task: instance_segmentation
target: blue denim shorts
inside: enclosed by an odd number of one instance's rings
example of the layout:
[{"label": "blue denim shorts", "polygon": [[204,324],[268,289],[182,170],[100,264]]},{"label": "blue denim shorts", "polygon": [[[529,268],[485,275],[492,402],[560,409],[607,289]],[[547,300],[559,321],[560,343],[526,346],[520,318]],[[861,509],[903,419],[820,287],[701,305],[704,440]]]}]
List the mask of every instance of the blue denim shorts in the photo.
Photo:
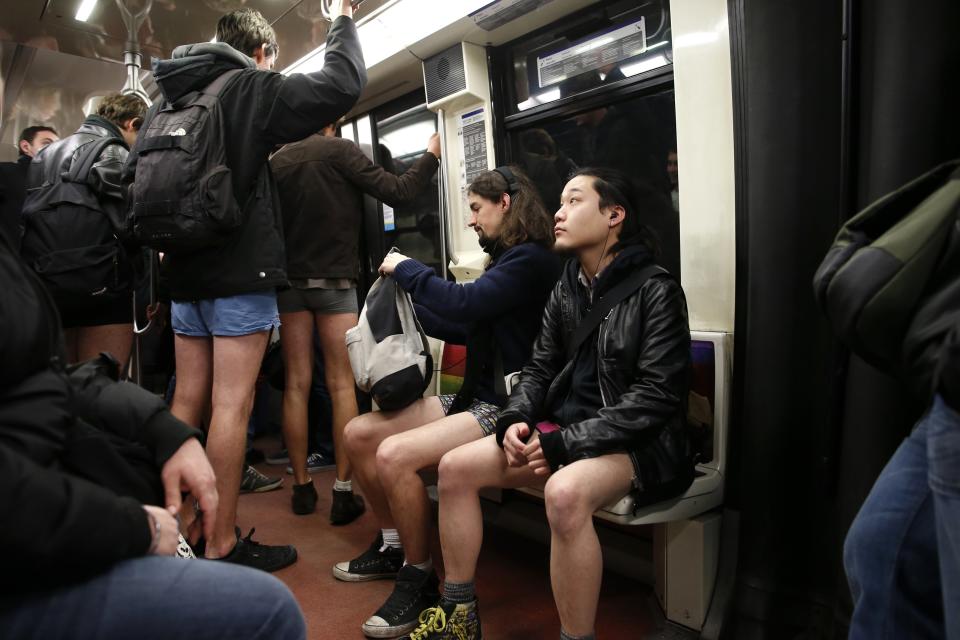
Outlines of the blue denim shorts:
[{"label": "blue denim shorts", "polygon": [[173,302],[171,306],[172,328],[176,334],[195,337],[226,336],[242,336],[268,330],[280,326],[275,291],[268,291],[189,302]]}]

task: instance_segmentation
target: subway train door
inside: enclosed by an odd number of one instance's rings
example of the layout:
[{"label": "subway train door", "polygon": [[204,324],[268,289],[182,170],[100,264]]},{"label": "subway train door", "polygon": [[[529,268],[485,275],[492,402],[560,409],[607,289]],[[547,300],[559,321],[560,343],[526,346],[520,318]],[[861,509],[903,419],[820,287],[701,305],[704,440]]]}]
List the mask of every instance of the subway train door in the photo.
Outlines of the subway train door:
[{"label": "subway train door", "polygon": [[[377,269],[385,253],[394,247],[404,254],[434,268],[438,275],[446,276],[446,265],[443,253],[437,176],[435,175],[427,187],[410,202],[394,207],[368,196],[365,197],[363,240],[361,244],[361,272],[359,282],[362,298],[378,276]],[[354,140],[377,164],[393,174],[401,175],[424,153],[429,137],[437,131],[436,115],[425,108],[422,91],[417,91],[396,100],[344,126],[340,135]]]}]

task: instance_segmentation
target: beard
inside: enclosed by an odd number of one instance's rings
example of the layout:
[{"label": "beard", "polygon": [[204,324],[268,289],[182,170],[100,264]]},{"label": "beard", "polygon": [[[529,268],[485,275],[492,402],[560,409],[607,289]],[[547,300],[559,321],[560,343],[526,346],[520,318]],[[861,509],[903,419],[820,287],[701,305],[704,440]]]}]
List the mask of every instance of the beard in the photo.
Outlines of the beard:
[{"label": "beard", "polygon": [[483,251],[491,255],[497,246],[498,244],[498,238],[492,238],[481,231],[478,232],[478,242]]}]

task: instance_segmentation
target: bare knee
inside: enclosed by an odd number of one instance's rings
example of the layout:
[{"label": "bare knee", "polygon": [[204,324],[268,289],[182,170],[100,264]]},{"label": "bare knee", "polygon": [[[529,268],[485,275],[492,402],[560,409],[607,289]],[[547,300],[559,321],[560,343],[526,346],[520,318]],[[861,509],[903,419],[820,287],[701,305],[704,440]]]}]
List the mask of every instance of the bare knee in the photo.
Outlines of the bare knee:
[{"label": "bare knee", "polygon": [[438,491],[441,495],[459,493],[476,489],[475,485],[471,480],[476,476],[471,470],[471,457],[455,449],[445,454],[441,459],[438,466]]},{"label": "bare knee", "polygon": [[418,471],[412,468],[410,457],[400,438],[388,437],[380,443],[376,451],[377,474],[384,479],[390,479],[397,478],[405,473]]},{"label": "bare knee", "polygon": [[565,479],[553,477],[546,485],[544,491],[544,498],[548,520],[553,534],[563,537],[571,534],[581,529],[592,518],[592,510],[586,497],[586,493],[579,484]]},{"label": "bare knee", "polygon": [[351,459],[358,459],[363,457],[375,455],[376,449],[382,438],[381,430],[376,423],[375,419],[371,418],[374,414],[369,413],[352,418],[344,427],[344,444]]}]

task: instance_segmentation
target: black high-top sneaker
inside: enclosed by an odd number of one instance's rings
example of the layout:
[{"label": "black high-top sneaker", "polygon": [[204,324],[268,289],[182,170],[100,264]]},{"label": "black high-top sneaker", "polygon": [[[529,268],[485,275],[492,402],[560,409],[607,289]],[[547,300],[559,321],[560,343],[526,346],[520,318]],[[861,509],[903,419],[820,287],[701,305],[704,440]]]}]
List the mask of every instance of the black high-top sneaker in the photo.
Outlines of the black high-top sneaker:
[{"label": "black high-top sneaker", "polygon": [[383,541],[382,534],[378,533],[377,538],[363,554],[350,561],[337,563],[333,568],[334,577],[343,581],[357,582],[381,579],[391,579],[397,576],[403,564],[404,554],[402,549],[388,547],[382,551]]},{"label": "black high-top sneaker", "polygon": [[439,600],[438,580],[434,571],[425,572],[412,565],[405,565],[399,571],[393,591],[382,606],[362,624],[362,631],[366,636],[376,638],[394,638],[411,631],[419,624],[418,617],[420,612]]},{"label": "black high-top sneaker", "polygon": [[419,626],[403,639],[416,640],[482,640],[482,632],[476,599],[468,603],[451,603],[441,599],[438,604],[421,612],[418,618]]}]

